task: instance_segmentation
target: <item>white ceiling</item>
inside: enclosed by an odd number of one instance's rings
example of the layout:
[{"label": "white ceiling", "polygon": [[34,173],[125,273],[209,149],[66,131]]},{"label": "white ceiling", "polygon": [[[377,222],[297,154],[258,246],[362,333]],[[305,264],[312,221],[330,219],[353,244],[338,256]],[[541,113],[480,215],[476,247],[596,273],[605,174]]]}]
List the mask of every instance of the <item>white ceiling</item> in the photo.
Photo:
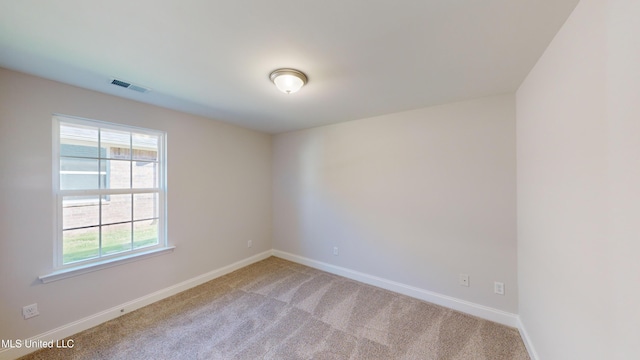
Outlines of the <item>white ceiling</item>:
[{"label": "white ceiling", "polygon": [[[512,91],[515,91],[579,0],[242,0],[120,0],[98,1],[76,0],[0,0],[0,66],[98,91],[199,115],[270,133],[306,128]],[[296,94],[288,95],[279,92],[268,79],[269,72],[280,67],[293,67],[308,74],[309,83]],[[111,76],[153,89],[151,93],[141,94],[109,84]]]}]

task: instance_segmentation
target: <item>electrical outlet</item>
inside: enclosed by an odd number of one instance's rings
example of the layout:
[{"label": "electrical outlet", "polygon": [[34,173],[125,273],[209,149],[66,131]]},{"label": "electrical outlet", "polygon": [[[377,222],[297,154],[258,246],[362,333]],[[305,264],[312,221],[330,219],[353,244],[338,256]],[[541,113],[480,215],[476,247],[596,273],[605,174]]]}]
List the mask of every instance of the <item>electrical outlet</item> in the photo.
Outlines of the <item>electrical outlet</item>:
[{"label": "electrical outlet", "polygon": [[334,256],[338,256],[339,255],[339,251],[337,246],[333,248],[333,254]]},{"label": "electrical outlet", "polygon": [[504,283],[500,282],[494,282],[494,293],[501,295],[504,295],[505,291],[504,287]]},{"label": "electrical outlet", "polygon": [[33,317],[39,315],[38,306],[37,308],[37,303],[29,305],[23,307],[22,311],[24,319],[28,319]]},{"label": "electrical outlet", "polygon": [[252,246],[252,240],[248,240],[247,245],[248,248],[251,248]]},{"label": "electrical outlet", "polygon": [[468,287],[470,286],[469,281],[469,275],[467,274],[459,274],[459,284],[462,286]]}]

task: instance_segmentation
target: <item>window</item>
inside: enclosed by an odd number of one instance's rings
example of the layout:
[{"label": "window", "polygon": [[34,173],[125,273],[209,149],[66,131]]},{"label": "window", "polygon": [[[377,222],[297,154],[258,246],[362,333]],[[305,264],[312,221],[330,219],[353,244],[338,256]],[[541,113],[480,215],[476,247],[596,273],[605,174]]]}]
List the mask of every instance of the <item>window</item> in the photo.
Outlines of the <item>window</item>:
[{"label": "window", "polygon": [[56,229],[56,267],[60,269],[110,262],[167,248],[165,205],[166,194],[165,173],[165,132],[56,115],[54,121],[54,191],[57,210]]}]

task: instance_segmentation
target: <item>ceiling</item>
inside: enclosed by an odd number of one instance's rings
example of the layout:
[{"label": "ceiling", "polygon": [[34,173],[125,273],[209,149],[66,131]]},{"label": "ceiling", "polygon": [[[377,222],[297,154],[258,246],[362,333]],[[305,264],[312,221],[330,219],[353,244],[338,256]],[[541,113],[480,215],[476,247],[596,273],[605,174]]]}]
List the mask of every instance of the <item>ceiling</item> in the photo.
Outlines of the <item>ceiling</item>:
[{"label": "ceiling", "polygon": [[[217,0],[120,0],[98,1],[74,0],[0,0],[0,66],[77,86],[207,117],[270,133],[290,131],[479,97],[515,91],[579,0],[322,0]],[[294,67],[308,74],[309,83],[297,93],[289,95],[279,92],[268,79],[270,72],[279,67]],[[151,92],[143,94],[109,84],[112,77],[150,88]]]}]

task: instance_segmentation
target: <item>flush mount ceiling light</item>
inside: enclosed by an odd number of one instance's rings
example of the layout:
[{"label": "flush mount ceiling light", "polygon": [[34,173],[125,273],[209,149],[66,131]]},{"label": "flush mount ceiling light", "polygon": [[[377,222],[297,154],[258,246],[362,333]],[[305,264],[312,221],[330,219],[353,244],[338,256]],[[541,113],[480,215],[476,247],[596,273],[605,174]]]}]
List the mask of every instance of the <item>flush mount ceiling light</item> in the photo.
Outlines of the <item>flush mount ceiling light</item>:
[{"label": "flush mount ceiling light", "polygon": [[302,86],[306,84],[308,80],[306,75],[300,71],[294,69],[284,68],[282,69],[278,69],[272,72],[269,76],[271,80],[279,90],[285,93],[289,94],[297,92]]}]

